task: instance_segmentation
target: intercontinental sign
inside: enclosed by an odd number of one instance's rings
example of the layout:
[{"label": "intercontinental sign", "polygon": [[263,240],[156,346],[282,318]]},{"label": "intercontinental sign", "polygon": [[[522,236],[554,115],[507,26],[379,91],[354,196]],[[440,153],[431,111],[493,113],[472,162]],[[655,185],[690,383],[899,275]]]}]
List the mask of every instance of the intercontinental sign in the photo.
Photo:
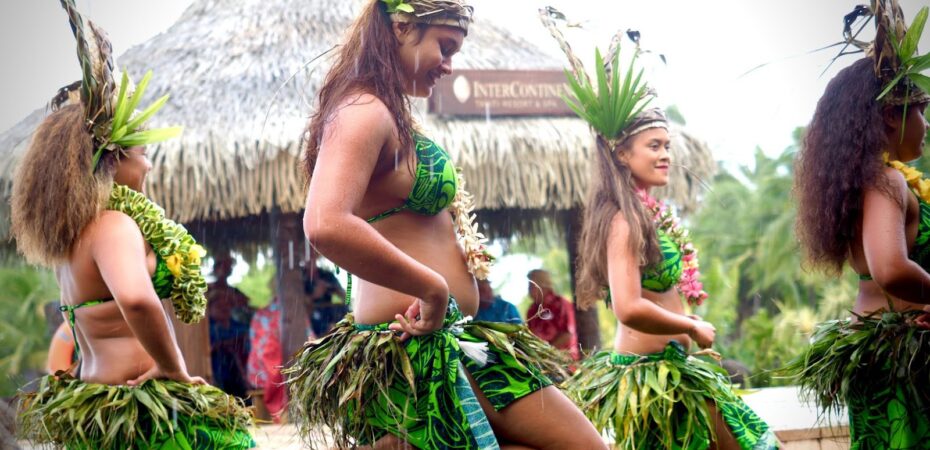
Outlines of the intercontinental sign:
[{"label": "intercontinental sign", "polygon": [[429,112],[442,116],[570,116],[574,113],[565,104],[562,97],[569,89],[564,72],[560,70],[538,70],[534,71],[518,70],[457,70],[451,76],[441,79],[437,84],[429,101]]}]

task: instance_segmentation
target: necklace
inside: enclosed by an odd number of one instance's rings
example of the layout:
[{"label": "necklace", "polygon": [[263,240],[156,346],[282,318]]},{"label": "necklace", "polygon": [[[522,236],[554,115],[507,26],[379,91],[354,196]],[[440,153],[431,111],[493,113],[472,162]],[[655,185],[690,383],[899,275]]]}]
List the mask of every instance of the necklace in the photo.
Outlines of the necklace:
[{"label": "necklace", "polygon": [[654,222],[657,228],[665,233],[678,247],[682,253],[683,269],[676,288],[686,299],[690,305],[700,305],[707,299],[708,295],[703,289],[703,285],[699,280],[700,276],[697,250],[691,241],[688,231],[681,226],[679,218],[673,214],[669,208],[662,202],[649,195],[646,190],[642,189],[636,191],[643,205],[653,216]]},{"label": "necklace", "polygon": [[174,307],[176,316],[182,321],[189,324],[199,322],[204,316],[206,308],[206,294],[207,286],[200,267],[201,259],[207,254],[184,227],[165,217],[164,210],[141,193],[126,186],[114,184],[108,203],[108,209],[123,212],[132,218],[139,227],[144,239],[163,260],[173,276],[172,287],[170,298]]}]

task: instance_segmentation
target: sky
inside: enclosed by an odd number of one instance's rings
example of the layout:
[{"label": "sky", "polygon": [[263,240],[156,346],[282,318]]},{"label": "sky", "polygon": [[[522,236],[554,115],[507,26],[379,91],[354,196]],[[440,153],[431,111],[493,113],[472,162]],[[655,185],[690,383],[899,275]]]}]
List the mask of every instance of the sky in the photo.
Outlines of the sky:
[{"label": "sky", "polygon": [[[540,45],[555,56],[562,58],[557,46],[539,22],[536,11],[542,6],[553,5],[584,28],[568,31],[569,40],[583,58],[593,54],[593,45],[606,48],[613,33],[621,28],[641,31],[643,48],[666,57],[667,65],[654,57],[645,59],[650,83],[658,89],[660,105],[676,105],[687,120],[687,130],[708,142],[716,158],[729,167],[750,163],[757,145],[769,154],[777,154],[790,144],[793,128],[807,124],[828,79],[857,57],[846,57],[820,76],[835,51],[808,52],[841,40],[842,16],[863,0],[708,0],[704,1],[684,0],[474,0],[476,21],[492,21]],[[49,99],[55,90],[79,77],[71,34],[58,0],[3,0],[0,4],[0,60],[5,61],[0,80],[0,130],[6,130]],[[191,0],[77,0],[78,7],[108,31],[117,55],[167,29],[190,4]],[[925,0],[901,0],[907,19],[911,20]],[[930,50],[930,31],[921,40],[921,50]],[[762,68],[749,72],[754,67],[768,63]]]},{"label": "sky", "polygon": [[[594,45],[605,49],[616,30],[635,29],[642,33],[642,48],[667,57],[664,65],[655,57],[645,57],[648,80],[658,90],[660,105],[676,105],[687,120],[686,130],[708,143],[716,159],[729,168],[751,163],[756,146],[773,156],[791,144],[793,130],[808,123],[826,83],[838,71],[858,57],[846,57],[821,76],[836,50],[810,51],[840,41],[843,16],[864,0],[649,0],[473,0],[476,21],[492,21],[537,44],[560,59],[559,49],[538,20],[537,9],[553,5],[584,28],[570,30],[566,36],[583,58],[592,59]],[[8,129],[32,111],[44,105],[57,89],[79,78],[72,35],[58,0],[1,0],[0,5],[0,60],[4,61],[0,82],[0,130]],[[76,0],[79,8],[109,33],[117,55],[167,29],[190,4],[191,0]],[[900,0],[909,23],[927,0]],[[519,275],[506,292],[513,296],[526,287]],[[930,32],[926,32],[920,44],[921,51],[930,50]],[[531,262],[514,262],[513,273],[525,272],[522,266]],[[289,0],[306,2],[311,8],[314,0]]]}]

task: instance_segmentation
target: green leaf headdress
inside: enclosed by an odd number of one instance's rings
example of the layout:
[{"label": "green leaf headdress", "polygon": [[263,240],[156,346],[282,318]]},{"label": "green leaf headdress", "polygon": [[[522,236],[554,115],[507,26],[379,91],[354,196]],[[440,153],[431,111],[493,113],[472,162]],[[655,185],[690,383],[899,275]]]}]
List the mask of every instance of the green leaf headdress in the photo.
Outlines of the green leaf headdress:
[{"label": "green leaf headdress", "polygon": [[[572,70],[565,70],[570,89],[570,96],[563,96],[563,100],[580,117],[585,120],[612,151],[626,138],[649,128],[667,128],[667,121],[659,109],[646,109],[654,95],[643,79],[643,69],[635,70],[639,49],[636,34],[622,31],[615,34],[605,60],[599,50],[595,50],[595,84],[591,81],[580,59],[575,55],[558,26],[557,20],[564,20],[564,15],[552,7],[540,8],[540,18],[568,58]],[[620,42],[624,34],[629,35],[637,45],[628,67],[623,71],[620,66]]]},{"label": "green leaf headdress", "polygon": [[[80,96],[85,112],[85,123],[95,142],[95,149],[92,166],[94,170],[104,151],[114,151],[163,141],[179,135],[182,128],[176,127],[148,130],[143,127],[144,123],[164,105],[169,96],[163,96],[141,111],[136,111],[151,77],[151,72],[146,73],[139,85],[134,87],[126,72],[122,73],[121,81],[117,83],[114,74],[118,72],[112,54],[112,47],[106,33],[78,12],[74,0],[60,0],[68,16],[72,31],[77,42],[77,53],[82,71],[82,79],[80,85]],[[68,97],[60,92],[55,101]]]},{"label": "green leaf headdress", "polygon": [[467,34],[469,26],[473,19],[473,7],[466,4],[460,0],[381,0],[393,22],[410,23],[422,23],[432,25],[445,25],[460,28]]},{"label": "green leaf headdress", "polygon": [[[870,6],[859,5],[850,13],[845,16],[844,37],[845,45],[839,56],[847,54],[844,49],[851,45],[866,53],[873,59],[875,72],[882,83],[883,88],[878,98],[888,105],[906,105],[910,103],[924,103],[930,101],[930,77],[921,73],[930,69],[930,54],[918,55],[917,46],[928,17],[928,7],[921,8],[910,27],[906,25],[898,0],[872,0]],[[864,17],[875,22],[876,36],[872,43],[856,39],[864,25],[854,32],[851,27],[858,19]]]}]

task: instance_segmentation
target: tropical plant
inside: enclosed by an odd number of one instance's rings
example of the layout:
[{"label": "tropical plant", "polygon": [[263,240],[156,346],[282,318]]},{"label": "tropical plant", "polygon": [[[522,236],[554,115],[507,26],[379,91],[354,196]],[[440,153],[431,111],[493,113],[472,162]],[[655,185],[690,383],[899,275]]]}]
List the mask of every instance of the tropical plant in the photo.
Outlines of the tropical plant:
[{"label": "tropical plant", "polygon": [[916,86],[925,92],[930,92],[930,78],[920,72],[930,69],[930,53],[922,55],[917,55],[917,47],[930,11],[930,7],[925,7],[920,9],[911,25],[906,32],[904,38],[899,42],[894,34],[889,31],[889,38],[893,45],[900,63],[896,76],[885,86],[878,98],[880,99],[887,95],[905,76]]},{"label": "tropical plant", "polygon": [[[703,280],[710,299],[695,311],[715,324],[718,330],[715,346],[725,357],[742,361],[756,374],[752,384],[759,386],[783,383],[771,377],[771,370],[782,366],[803,349],[817,322],[846,316],[856,292],[856,279],[848,272],[836,279],[805,268],[794,232],[796,213],[791,192],[793,181],[792,170],[797,144],[776,157],[769,157],[757,149],[754,165],[718,175],[701,208],[694,217],[692,228],[695,242],[706,262]],[[798,129],[795,134],[798,143],[803,133]]]},{"label": "tropical plant", "polygon": [[607,139],[616,139],[629,124],[651,101],[647,84],[642,80],[643,70],[639,70],[634,79],[634,67],[637,56],[635,52],[622,79],[619,66],[620,54],[619,48],[613,55],[609,55],[610,73],[598,49],[595,53],[595,71],[597,83],[596,89],[585,74],[573,74],[570,70],[565,71],[573,97],[563,96],[565,103],[580,117],[585,120],[602,136]]},{"label": "tropical plant", "polygon": [[50,339],[44,306],[59,297],[58,286],[53,274],[47,270],[24,266],[0,267],[0,286],[4,286],[0,293],[0,324],[0,397],[10,397],[22,386],[44,370]]}]

